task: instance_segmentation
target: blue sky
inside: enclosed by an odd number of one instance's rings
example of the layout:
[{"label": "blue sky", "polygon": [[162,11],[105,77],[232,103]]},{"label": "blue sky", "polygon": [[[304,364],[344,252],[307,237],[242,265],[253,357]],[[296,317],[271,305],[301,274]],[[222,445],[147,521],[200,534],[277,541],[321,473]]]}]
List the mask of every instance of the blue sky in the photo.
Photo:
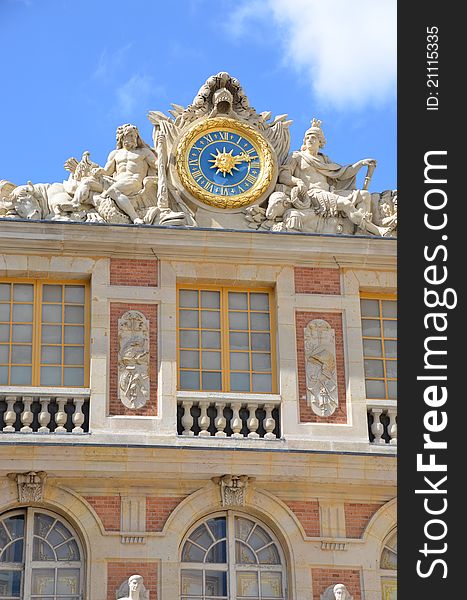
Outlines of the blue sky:
[{"label": "blue sky", "polygon": [[126,3],[120,0],[0,0],[3,52],[1,110],[0,178],[18,184],[61,181],[68,176],[62,165],[69,156],[80,157],[84,150],[89,150],[94,161],[104,165],[108,153],[114,148],[116,126],[126,122],[137,124],[144,139],[150,143],[152,127],[146,116],[149,110],[168,111],[171,102],[188,106],[207,77],[223,70],[238,78],[257,112],[271,110],[273,115],[287,113],[293,121],[291,150],[298,149],[313,116],[322,120],[327,143],[324,151],[335,161],[345,165],[370,156],[379,162],[369,189],[377,191],[396,188],[396,24],[396,0],[328,0],[324,3],[317,0],[135,0]]}]

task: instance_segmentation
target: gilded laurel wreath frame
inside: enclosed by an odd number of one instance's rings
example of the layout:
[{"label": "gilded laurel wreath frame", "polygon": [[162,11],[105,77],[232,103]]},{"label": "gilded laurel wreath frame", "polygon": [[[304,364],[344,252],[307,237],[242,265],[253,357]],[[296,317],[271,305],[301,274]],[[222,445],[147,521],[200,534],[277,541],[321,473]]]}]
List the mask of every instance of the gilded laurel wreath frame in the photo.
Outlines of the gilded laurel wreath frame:
[{"label": "gilded laurel wreath frame", "polygon": [[[247,123],[227,117],[213,117],[197,123],[183,135],[176,149],[175,162],[176,168],[180,181],[186,190],[195,198],[205,204],[220,209],[238,209],[251,205],[267,191],[271,184],[275,170],[275,165],[273,153],[268,143],[256,129]],[[256,147],[261,165],[260,175],[252,188],[238,195],[232,196],[220,196],[203,189],[195,182],[190,173],[188,166],[189,149],[194,141],[202,135],[215,131],[221,129],[231,131],[246,137]]]}]

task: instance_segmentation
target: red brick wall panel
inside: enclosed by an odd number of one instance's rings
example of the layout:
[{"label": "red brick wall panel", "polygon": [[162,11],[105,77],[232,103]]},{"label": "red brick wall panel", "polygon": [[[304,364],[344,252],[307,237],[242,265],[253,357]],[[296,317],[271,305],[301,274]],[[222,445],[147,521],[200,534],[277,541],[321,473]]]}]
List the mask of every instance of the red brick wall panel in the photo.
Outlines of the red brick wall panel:
[{"label": "red brick wall panel", "polygon": [[331,568],[311,568],[312,578],[313,599],[319,599],[328,587],[337,583],[341,583],[345,585],[349,592],[355,600],[362,600],[361,589],[361,580],[360,571],[356,569],[342,569],[333,567]]},{"label": "red brick wall panel", "polygon": [[345,503],[344,505],[346,529],[346,537],[351,538],[361,538],[369,522],[375,513],[381,508],[382,504],[380,503]]},{"label": "red brick wall panel", "polygon": [[[306,312],[296,312],[297,363],[298,367],[299,399],[300,422],[347,423],[346,400],[346,391],[344,357],[344,350],[342,316],[340,313],[323,312]],[[304,330],[308,323],[315,319],[322,319],[329,323],[335,332],[337,377],[338,389],[339,405],[335,412],[329,417],[321,417],[315,414],[311,408],[307,403],[306,396],[307,392],[306,383],[306,365],[304,347]]]},{"label": "red brick wall panel", "polygon": [[340,295],[340,273],[339,269],[327,268],[301,267],[294,267],[295,293],[324,294]]},{"label": "red brick wall panel", "polygon": [[84,496],[85,500],[91,505],[99,517],[106,531],[120,531],[121,517],[121,501],[120,496]]},{"label": "red brick wall panel", "polygon": [[[110,303],[110,358],[109,381],[109,415],[116,415],[141,416],[157,416],[157,377],[158,373],[157,352],[157,305],[147,304],[121,303]],[[135,310],[141,312],[149,321],[149,329],[150,341],[149,346],[150,354],[149,358],[150,396],[145,406],[137,410],[126,408],[118,398],[118,320],[123,314],[130,310]]]},{"label": "red brick wall panel", "polygon": [[319,505],[318,501],[285,501],[285,504],[294,512],[301,524],[307,536],[312,537],[320,537]]},{"label": "red brick wall panel", "polygon": [[157,274],[158,260],[132,259],[126,259],[110,258],[110,285],[135,286],[152,287],[157,285]]},{"label": "red brick wall panel", "polygon": [[173,511],[186,496],[182,496],[180,497],[147,497],[146,502],[146,530],[149,532],[158,532],[162,531],[168,518]]},{"label": "red brick wall panel", "polygon": [[144,585],[149,590],[151,600],[157,600],[158,563],[154,563],[137,561],[132,562],[126,561],[124,562],[109,562],[107,565],[107,600],[115,600],[115,595],[122,582],[127,579],[132,575],[137,574],[142,576]]}]

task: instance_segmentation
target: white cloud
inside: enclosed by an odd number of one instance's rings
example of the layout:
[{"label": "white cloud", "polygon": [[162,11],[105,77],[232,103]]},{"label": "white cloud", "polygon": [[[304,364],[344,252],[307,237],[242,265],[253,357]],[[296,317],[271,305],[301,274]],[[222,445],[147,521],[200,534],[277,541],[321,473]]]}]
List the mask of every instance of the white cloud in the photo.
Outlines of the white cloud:
[{"label": "white cloud", "polygon": [[95,79],[105,81],[114,75],[124,64],[126,62],[127,56],[133,44],[131,42],[110,52],[105,48],[99,56],[95,70],[92,74],[92,78]]},{"label": "white cloud", "polygon": [[396,80],[396,0],[281,0],[261,0],[262,11],[258,10],[258,0],[254,0],[255,10],[251,11],[246,2],[235,11],[232,20],[237,32],[244,32],[248,25],[257,25],[258,14],[262,19],[271,17],[279,29],[286,56],[287,62],[304,74],[319,102],[332,104],[334,108],[361,108],[366,105],[383,103],[395,98]]},{"label": "white cloud", "polygon": [[118,115],[128,117],[134,113],[139,106],[144,106],[145,111],[151,100],[157,96],[161,95],[164,91],[163,87],[156,84],[152,76],[141,74],[135,74],[118,88],[117,87],[116,94],[117,103],[115,111]]}]

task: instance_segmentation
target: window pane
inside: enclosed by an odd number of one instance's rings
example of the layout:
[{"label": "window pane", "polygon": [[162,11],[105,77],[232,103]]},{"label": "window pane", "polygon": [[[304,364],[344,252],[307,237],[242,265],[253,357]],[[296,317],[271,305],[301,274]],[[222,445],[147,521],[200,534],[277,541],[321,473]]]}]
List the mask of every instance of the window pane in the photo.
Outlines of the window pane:
[{"label": "window pane", "polygon": [[366,397],[374,399],[384,398],[386,397],[384,380],[368,380],[364,383],[366,383]]},{"label": "window pane", "polygon": [[62,303],[62,285],[43,285],[42,298],[44,302],[55,302]]},{"label": "window pane", "polygon": [[241,352],[230,352],[230,366],[231,370],[235,370],[248,371],[250,370],[250,366],[249,353]]},{"label": "window pane", "polygon": [[201,291],[201,306],[204,308],[211,308],[220,309],[220,292],[216,291]]},{"label": "window pane", "polygon": [[9,345],[0,345],[0,364],[8,364],[9,362]]},{"label": "window pane", "polygon": [[388,378],[397,378],[397,361],[395,360],[388,360],[386,363],[386,373]]},{"label": "window pane", "polygon": [[249,534],[254,526],[254,522],[244,518],[237,517],[235,520],[235,527],[236,537],[242,540],[247,540]]},{"label": "window pane", "polygon": [[31,385],[32,381],[32,372],[31,367],[21,366],[15,366],[11,367],[10,378],[10,385]]},{"label": "window pane", "polygon": [[250,373],[238,373],[232,372],[230,376],[231,390],[234,391],[250,391]]},{"label": "window pane", "polygon": [[80,556],[78,546],[74,540],[70,540],[69,542],[60,546],[56,549],[57,559],[65,561],[75,561],[79,560]]},{"label": "window pane", "polygon": [[8,385],[8,367],[4,366],[0,366],[0,385]]},{"label": "window pane", "polygon": [[84,365],[84,348],[80,347],[65,347],[64,352],[64,363],[67,365]]},{"label": "window pane", "polygon": [[180,386],[182,390],[200,390],[200,377],[199,372],[195,371],[190,371],[180,370]]},{"label": "window pane", "polygon": [[383,325],[384,337],[395,338],[397,337],[397,321],[388,321],[384,320]]},{"label": "window pane", "polygon": [[226,541],[220,541],[211,548],[206,556],[205,562],[212,563],[217,563],[219,564],[226,563],[226,556],[227,558],[226,549]]},{"label": "window pane", "polygon": [[23,539],[19,539],[8,546],[4,549],[1,555],[1,562],[12,563],[23,563]]},{"label": "window pane", "polygon": [[379,300],[375,300],[361,299],[361,312],[362,316],[367,317],[379,317]]},{"label": "window pane", "polygon": [[270,335],[265,333],[251,333],[251,344],[252,350],[270,350]]},{"label": "window pane", "polygon": [[229,326],[230,330],[248,330],[248,312],[235,312],[229,311]]},{"label": "window pane", "polygon": [[3,322],[9,322],[10,320],[10,304],[0,304],[0,321]]},{"label": "window pane", "polygon": [[49,305],[42,305],[42,318],[43,322],[48,323],[62,323],[62,304],[51,304]]},{"label": "window pane", "polygon": [[33,284],[14,284],[13,289],[13,297],[14,301],[25,302],[33,302]]},{"label": "window pane", "polygon": [[265,311],[269,310],[269,298],[268,294],[264,293],[250,293],[250,310],[260,310]]},{"label": "window pane", "polygon": [[32,342],[32,325],[25,325],[13,324],[12,329],[12,342]]},{"label": "window pane", "polygon": [[262,597],[275,598],[282,598],[282,574],[279,572],[261,572],[261,589]]},{"label": "window pane", "polygon": [[380,322],[376,320],[370,320],[362,320],[362,328],[363,336],[376,337],[380,337],[381,333]]},{"label": "window pane", "polygon": [[11,326],[7,325],[0,324],[0,342],[8,342],[10,339],[10,327]]},{"label": "window pane", "polygon": [[266,353],[253,353],[252,356],[253,371],[271,371],[271,358],[270,354]]},{"label": "window pane", "polygon": [[43,346],[41,350],[41,363],[46,364],[52,364],[56,365],[61,364],[62,358],[62,350],[61,346]]},{"label": "window pane", "polygon": [[199,368],[199,352],[194,350],[192,351],[180,351],[180,366],[183,368],[192,368],[196,369]]},{"label": "window pane", "polygon": [[230,333],[229,335],[230,345],[231,350],[249,350],[249,337],[248,333]]},{"label": "window pane", "polygon": [[391,399],[397,399],[397,381],[389,381],[387,382],[388,390],[388,398]]},{"label": "window pane", "polygon": [[205,574],[205,595],[209,597],[212,596],[227,596],[227,573],[223,571],[213,571],[207,570]]},{"label": "window pane", "polygon": [[201,311],[201,327],[209,329],[220,329],[220,312],[214,311]]},{"label": "window pane", "polygon": [[397,316],[397,302],[395,301],[382,301],[382,313],[383,317],[391,317],[396,318]]},{"label": "window pane", "polygon": [[47,541],[35,537],[33,544],[33,560],[38,561],[55,561],[55,554],[53,549]]},{"label": "window pane", "polygon": [[202,368],[206,370],[221,370],[221,356],[220,352],[204,351],[206,352],[202,352]]},{"label": "window pane", "polygon": [[180,330],[180,348],[199,348],[199,336],[198,331],[192,331]]},{"label": "window pane", "polygon": [[65,323],[71,323],[80,324],[84,323],[84,307],[80,306],[66,305],[65,308]]},{"label": "window pane", "polygon": [[203,592],[202,587],[202,583],[203,571],[199,570],[191,570],[183,569],[181,572],[181,590],[183,595],[189,594],[202,595]]},{"label": "window pane", "polygon": [[70,595],[75,595],[79,593],[79,569],[58,569],[57,588],[57,594]]},{"label": "window pane", "polygon": [[180,316],[179,323],[180,327],[195,328],[199,327],[199,320],[198,316],[199,314],[197,310],[180,310]]},{"label": "window pane", "polygon": [[64,368],[64,385],[74,387],[80,387],[84,385],[84,368]]},{"label": "window pane", "polygon": [[397,357],[397,343],[398,342],[389,340],[384,342],[385,352],[385,356],[388,358]]},{"label": "window pane", "polygon": [[251,313],[250,318],[251,325],[251,329],[254,330],[269,331],[270,325],[269,314],[265,313]]},{"label": "window pane", "polygon": [[10,296],[11,286],[9,283],[0,283],[0,301],[8,301],[10,300]]},{"label": "window pane", "polygon": [[220,372],[202,372],[202,384],[203,390],[216,390],[218,391],[222,389],[222,377]]},{"label": "window pane", "polygon": [[279,554],[275,546],[276,545],[270,545],[263,549],[258,551],[258,559],[260,564],[276,564],[274,565],[280,564]]},{"label": "window pane", "polygon": [[270,537],[262,528],[257,525],[254,531],[250,537],[248,541],[249,545],[253,547],[256,550],[264,546],[272,541]]},{"label": "window pane", "polygon": [[225,517],[217,517],[206,521],[215,539],[220,539],[226,537],[226,521]]},{"label": "window pane", "polygon": [[54,594],[55,573],[54,569],[33,569],[32,578],[32,594],[39,595],[50,594]]},{"label": "window pane", "polygon": [[42,343],[46,343],[61,344],[62,342],[62,326],[44,325],[42,327]]},{"label": "window pane", "polygon": [[44,514],[36,514],[34,520],[34,534],[38,535],[45,538],[47,535],[52,525],[54,524],[55,520],[54,518],[48,515]]},{"label": "window pane", "polygon": [[180,307],[194,308],[198,307],[198,291],[194,290],[180,290],[179,297],[179,301]]},{"label": "window pane", "polygon": [[13,345],[11,348],[11,362],[14,364],[32,364],[32,347],[28,345]]},{"label": "window pane", "polygon": [[248,310],[248,300],[246,292],[228,292],[228,301],[229,309],[241,309]]},{"label": "window pane", "polygon": [[249,572],[245,571],[243,572],[237,572],[237,595],[241,597],[250,597],[257,598],[259,595],[258,578],[258,574],[255,572]]},{"label": "window pane", "polygon": [[252,392],[272,392],[272,376],[269,374],[253,374],[252,379]]},{"label": "window pane", "polygon": [[364,360],[365,370],[365,376],[373,378],[384,377],[383,361],[377,360]]},{"label": "window pane", "polygon": [[65,326],[65,338],[64,340],[66,344],[84,344],[84,327],[80,326],[74,326],[68,325],[70,326]]},{"label": "window pane", "polygon": [[257,562],[254,552],[246,545],[239,541],[236,541],[236,560],[237,564],[242,564],[242,565],[246,564],[250,565],[252,564],[256,564]]},{"label": "window pane", "polygon": [[213,540],[204,523],[202,525],[195,529],[195,530],[189,537],[190,541],[194,542],[199,545],[206,549],[210,547],[213,542]]},{"label": "window pane", "polygon": [[185,545],[182,554],[182,562],[204,562],[205,551],[204,550],[188,541]]},{"label": "window pane", "polygon": [[201,334],[201,347],[204,348],[221,349],[221,341],[220,332],[203,331]]},{"label": "window pane", "polygon": [[40,372],[40,385],[49,386],[61,386],[61,367],[41,367]]},{"label": "window pane", "polygon": [[6,570],[2,570],[0,573],[0,581],[1,591],[2,597],[7,597],[20,598],[22,575],[21,571]]},{"label": "window pane", "polygon": [[365,356],[374,357],[382,357],[382,346],[380,340],[371,340],[363,339],[363,352]]},{"label": "window pane", "polygon": [[84,304],[85,300],[85,287],[81,285],[66,285],[65,288],[65,302],[69,302],[78,303]]},{"label": "window pane", "polygon": [[32,322],[33,312],[33,304],[14,304],[13,307],[13,321],[18,322]]}]

